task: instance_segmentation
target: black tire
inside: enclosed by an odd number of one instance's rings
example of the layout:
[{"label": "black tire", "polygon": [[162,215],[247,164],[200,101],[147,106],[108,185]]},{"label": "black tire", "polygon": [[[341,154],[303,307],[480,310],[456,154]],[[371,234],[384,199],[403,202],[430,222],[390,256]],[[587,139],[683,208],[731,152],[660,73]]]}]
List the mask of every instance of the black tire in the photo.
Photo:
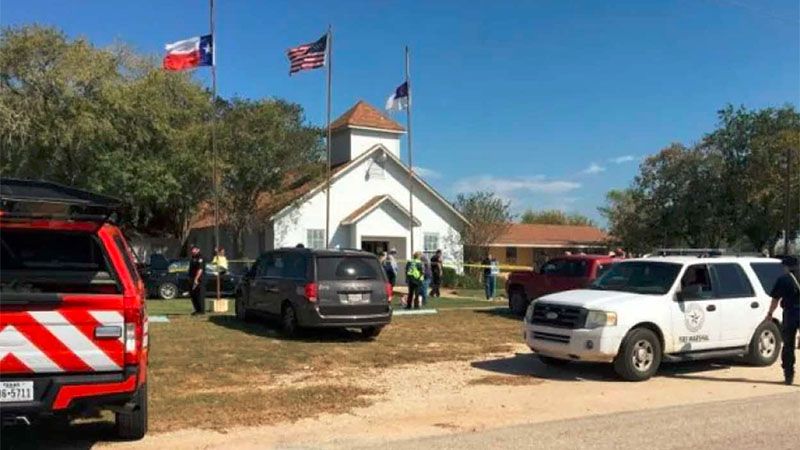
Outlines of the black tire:
[{"label": "black tire", "polygon": [[637,328],[630,331],[623,341],[619,352],[614,362],[614,368],[617,374],[622,378],[628,381],[643,381],[652,377],[657,371],[661,363],[662,357],[662,347],[660,341],[654,332],[645,328]]},{"label": "black tire", "polygon": [[383,328],[382,326],[373,326],[369,327],[365,327],[361,329],[361,333],[363,338],[370,340],[374,340],[381,332]]},{"label": "black tire", "polygon": [[571,361],[569,360],[557,358],[542,355],[538,355],[539,360],[545,364],[549,366],[558,367],[563,367],[569,364]]},{"label": "black tire", "polygon": [[144,384],[137,389],[131,401],[136,405],[134,410],[130,412],[117,412],[115,418],[116,433],[119,438],[125,440],[138,440],[143,438],[147,432],[148,424],[148,405],[147,384]]},{"label": "black tire", "polygon": [[513,288],[509,294],[509,307],[512,313],[518,316],[523,316],[526,314],[529,302],[525,294],[524,290],[517,288]]},{"label": "black tire", "polygon": [[296,312],[293,306],[288,302],[283,305],[281,315],[281,329],[284,335],[285,336],[290,338],[295,337],[299,334],[299,327]]},{"label": "black tire", "polygon": [[237,293],[235,300],[235,313],[238,320],[243,321],[252,321],[252,315],[246,307],[243,293]]},{"label": "black tire", "polygon": [[758,326],[753,335],[745,359],[747,363],[756,366],[769,366],[776,362],[781,350],[782,340],[780,331],[777,325],[771,321],[765,321]]},{"label": "black tire", "polygon": [[165,300],[170,300],[174,299],[178,297],[178,287],[174,283],[168,282],[164,282],[159,285],[157,289],[157,293],[159,298]]}]

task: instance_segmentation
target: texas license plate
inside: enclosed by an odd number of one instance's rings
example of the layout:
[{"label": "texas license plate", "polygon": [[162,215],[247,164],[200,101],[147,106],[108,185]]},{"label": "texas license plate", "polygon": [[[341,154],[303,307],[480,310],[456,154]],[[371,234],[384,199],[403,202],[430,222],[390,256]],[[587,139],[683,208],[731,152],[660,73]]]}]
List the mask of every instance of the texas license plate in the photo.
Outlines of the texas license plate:
[{"label": "texas license plate", "polygon": [[358,303],[365,302],[369,301],[369,296],[361,293],[350,293],[352,294],[348,294],[347,299],[348,297],[348,303]]},{"label": "texas license plate", "polygon": [[33,381],[9,381],[5,382],[0,382],[0,402],[19,402],[32,401],[34,398],[34,386]]}]

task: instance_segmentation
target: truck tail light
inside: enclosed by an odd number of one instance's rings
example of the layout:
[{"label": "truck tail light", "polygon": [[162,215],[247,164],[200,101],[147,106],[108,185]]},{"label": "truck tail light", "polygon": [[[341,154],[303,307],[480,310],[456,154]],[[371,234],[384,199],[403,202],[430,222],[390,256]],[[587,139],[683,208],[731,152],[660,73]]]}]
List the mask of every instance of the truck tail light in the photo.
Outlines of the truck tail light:
[{"label": "truck tail light", "polygon": [[124,310],[123,314],[124,320],[124,363],[127,365],[134,365],[139,363],[140,352],[146,347],[146,323],[147,319],[144,304],[137,296],[124,297]]},{"label": "truck tail light", "polygon": [[385,289],[387,297],[388,303],[390,304],[392,303],[393,293],[393,288],[392,284],[389,283],[385,283]]},{"label": "truck tail light", "polygon": [[309,302],[316,302],[318,298],[318,285],[315,283],[307,283],[304,288],[304,295]]}]

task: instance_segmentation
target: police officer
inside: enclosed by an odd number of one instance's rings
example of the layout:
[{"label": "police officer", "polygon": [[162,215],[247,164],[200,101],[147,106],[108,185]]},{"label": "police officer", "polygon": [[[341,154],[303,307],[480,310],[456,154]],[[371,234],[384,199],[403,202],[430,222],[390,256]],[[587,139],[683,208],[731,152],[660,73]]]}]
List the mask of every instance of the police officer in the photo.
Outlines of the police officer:
[{"label": "police officer", "polygon": [[201,254],[199,247],[193,245],[191,249],[191,256],[189,268],[190,290],[191,298],[194,309],[193,315],[200,315],[204,314],[205,290],[206,285],[204,277],[205,260]]},{"label": "police officer", "polygon": [[782,324],[782,339],[783,343],[782,354],[782,367],[784,372],[785,384],[792,385],[794,380],[795,352],[795,342],[800,324],[800,283],[798,283],[798,261],[796,257],[785,256],[782,261],[785,273],[778,278],[770,294],[772,301],[767,315],[766,320],[772,320],[772,316],[780,300],[783,311]]},{"label": "police officer", "polygon": [[419,297],[422,288],[424,276],[424,268],[421,259],[421,252],[418,251],[413,253],[413,259],[408,261],[406,265],[406,278],[408,289],[408,295],[405,309],[419,309]]}]

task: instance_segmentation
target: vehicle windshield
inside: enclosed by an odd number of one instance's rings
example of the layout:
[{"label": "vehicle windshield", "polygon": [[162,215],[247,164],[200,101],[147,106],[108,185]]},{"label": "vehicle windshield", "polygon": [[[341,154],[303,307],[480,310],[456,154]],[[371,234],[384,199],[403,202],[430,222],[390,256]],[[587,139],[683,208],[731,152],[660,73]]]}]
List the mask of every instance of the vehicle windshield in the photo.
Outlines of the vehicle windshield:
[{"label": "vehicle windshield", "polygon": [[662,295],[668,292],[673,285],[681,269],[681,265],[671,263],[644,261],[633,261],[613,265],[612,268],[590,285],[590,289],[630,292],[643,294]]},{"label": "vehicle windshield", "polygon": [[342,257],[337,256],[335,257],[319,257],[317,260],[317,276],[319,281],[356,280],[382,280],[382,270],[375,257],[348,256]]}]

